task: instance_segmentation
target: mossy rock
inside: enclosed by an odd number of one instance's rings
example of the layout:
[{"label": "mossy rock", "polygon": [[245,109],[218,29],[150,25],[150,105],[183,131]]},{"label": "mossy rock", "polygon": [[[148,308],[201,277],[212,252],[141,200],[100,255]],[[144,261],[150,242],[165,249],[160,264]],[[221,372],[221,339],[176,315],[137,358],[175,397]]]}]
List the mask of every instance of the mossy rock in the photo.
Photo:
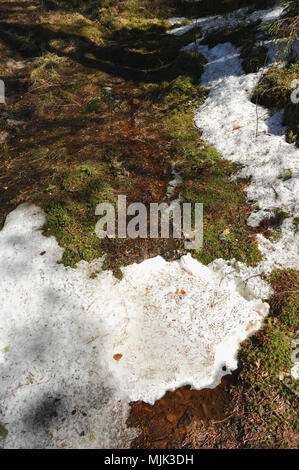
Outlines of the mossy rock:
[{"label": "mossy rock", "polygon": [[296,142],[299,146],[299,105],[292,102],[291,95],[294,92],[293,81],[299,78],[299,60],[297,62],[284,67],[272,66],[269,70],[261,79],[254,91],[252,97],[252,101],[270,108],[284,109],[283,120],[283,124],[288,127],[287,133],[287,139],[290,144]]},{"label": "mossy rock", "polygon": [[297,145],[299,148],[299,105],[297,104],[292,103],[291,100],[290,101],[286,103],[284,111],[283,120],[283,124],[287,126],[288,128],[287,135],[287,139],[289,143],[294,143],[295,141]]},{"label": "mossy rock", "polygon": [[267,47],[261,46],[259,47],[245,48],[242,52],[241,57],[243,58],[242,63],[243,68],[246,73],[255,73],[262,67],[266,65],[268,52]]},{"label": "mossy rock", "polygon": [[234,46],[239,47],[243,46],[249,48],[254,42],[255,34],[257,26],[261,23],[259,21],[255,23],[250,25],[241,25],[236,28],[232,29],[224,30],[217,31],[209,34],[203,39],[202,44],[208,45],[210,48],[215,46],[218,44],[229,42],[233,44]]},{"label": "mossy rock", "polygon": [[191,77],[195,83],[199,80],[203,72],[204,66],[206,61],[202,55],[194,51],[181,51],[178,55],[173,64],[170,68],[169,73],[174,76],[183,75]]}]

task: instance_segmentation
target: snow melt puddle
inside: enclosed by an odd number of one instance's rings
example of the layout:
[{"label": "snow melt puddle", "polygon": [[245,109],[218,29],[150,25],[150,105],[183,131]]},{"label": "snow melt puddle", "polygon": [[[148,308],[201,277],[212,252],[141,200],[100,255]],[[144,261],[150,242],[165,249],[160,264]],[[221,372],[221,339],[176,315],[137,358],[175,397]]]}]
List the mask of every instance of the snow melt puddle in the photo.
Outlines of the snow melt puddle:
[{"label": "snow melt puddle", "polygon": [[243,284],[222,276],[197,262],[189,254],[178,261],[169,263],[158,257],[125,268],[123,281],[116,280],[110,272],[102,272],[94,279],[89,278],[94,265],[82,261],[75,270],[57,263],[63,252],[54,238],[43,237],[40,230],[45,221],[45,214],[33,205],[23,204],[9,214],[0,235],[0,301],[1,305],[0,318],[1,421],[9,431],[5,440],[5,447],[126,447],[136,432],[125,427],[125,419],[128,403],[137,399],[152,403],[166,392],[188,383],[199,389],[208,386],[216,386],[228,371],[237,367],[236,354],[240,342],[260,327],[268,311],[268,305],[253,297]]},{"label": "snow melt puddle", "polygon": [[[40,230],[45,221],[45,213],[30,204],[23,204],[10,213],[0,234],[0,373],[0,422],[9,431],[4,441],[5,447],[100,447],[104,448],[127,447],[136,434],[135,430],[127,428],[125,423],[129,401],[140,400],[152,403],[167,392],[188,383],[197,389],[216,386],[224,375],[237,367],[236,355],[240,342],[261,327],[269,307],[259,299],[268,297],[270,289],[258,276],[261,272],[269,272],[275,266],[293,266],[299,262],[295,249],[295,236],[291,218],[284,221],[281,240],[274,244],[259,235],[259,243],[265,259],[255,268],[248,268],[241,263],[216,260],[207,268],[188,255],[170,264],[160,257],[124,268],[123,281],[116,280],[110,272],[100,272],[94,280],[89,275],[100,267],[101,259],[91,263],[81,262],[76,270],[57,264],[63,252],[54,238],[45,238]],[[240,65],[238,51],[228,43],[210,50],[202,49],[209,61],[202,81],[212,89],[207,102],[197,111],[196,122],[203,130],[203,137],[221,151],[224,157],[241,161],[245,164],[242,176],[253,176],[247,195],[266,211],[280,206],[295,214],[295,161],[299,151],[286,143],[282,135],[269,135],[270,125],[266,110],[258,108],[266,117],[260,117],[259,137],[255,137],[254,107],[249,100],[250,91],[258,79],[258,74],[244,75]],[[294,169],[293,176],[289,181],[280,180],[277,175],[282,165]],[[276,189],[271,193],[270,184]]]}]

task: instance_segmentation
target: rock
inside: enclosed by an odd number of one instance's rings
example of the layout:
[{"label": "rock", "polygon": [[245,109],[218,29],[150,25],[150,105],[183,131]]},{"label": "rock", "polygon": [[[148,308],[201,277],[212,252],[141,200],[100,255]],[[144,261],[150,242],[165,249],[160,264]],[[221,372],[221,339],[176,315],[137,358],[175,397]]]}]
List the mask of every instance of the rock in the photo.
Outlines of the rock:
[{"label": "rock", "polygon": [[6,141],[9,135],[8,132],[4,131],[0,131],[0,144],[4,144]]},{"label": "rock", "polygon": [[24,122],[26,121],[20,121],[11,119],[7,119],[7,124],[12,127],[15,126],[20,126],[26,123]]},{"label": "rock", "polygon": [[8,67],[12,69],[20,69],[26,67],[26,65],[30,62],[26,61],[17,61],[11,58],[8,58],[4,60],[4,64]]}]

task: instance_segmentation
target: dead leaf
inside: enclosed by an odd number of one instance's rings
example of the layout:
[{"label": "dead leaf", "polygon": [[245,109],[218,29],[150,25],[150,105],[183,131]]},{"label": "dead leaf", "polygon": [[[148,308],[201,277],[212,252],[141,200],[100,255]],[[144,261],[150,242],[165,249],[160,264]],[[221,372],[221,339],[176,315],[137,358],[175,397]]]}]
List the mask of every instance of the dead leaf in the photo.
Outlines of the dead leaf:
[{"label": "dead leaf", "polygon": [[0,144],[4,144],[7,139],[9,135],[8,132],[5,131],[1,131],[0,134]]},{"label": "dead leaf", "polygon": [[116,355],[115,353],[113,357],[116,362],[119,362],[120,360],[123,356],[122,354],[118,353]]},{"label": "dead leaf", "polygon": [[177,422],[177,418],[175,414],[170,414],[172,413],[168,414],[166,418],[167,418],[167,419],[170,423],[175,424]]}]

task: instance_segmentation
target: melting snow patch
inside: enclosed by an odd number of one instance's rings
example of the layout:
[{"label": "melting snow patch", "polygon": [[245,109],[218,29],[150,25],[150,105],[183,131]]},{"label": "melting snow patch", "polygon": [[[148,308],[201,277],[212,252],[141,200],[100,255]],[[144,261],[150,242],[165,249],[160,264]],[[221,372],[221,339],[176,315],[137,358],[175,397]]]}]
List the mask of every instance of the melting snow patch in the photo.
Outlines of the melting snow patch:
[{"label": "melting snow patch", "polygon": [[299,380],[299,363],[297,362],[291,369],[291,375],[295,380]]},{"label": "melting snow patch", "polygon": [[[279,18],[283,11],[283,7],[279,5],[274,8],[269,10],[261,10],[250,13],[248,8],[243,8],[224,15],[218,15],[205,17],[192,20],[192,23],[185,26],[178,27],[169,31],[169,34],[173,34],[179,36],[184,34],[194,27],[198,26],[201,28],[203,35],[216,31],[236,28],[241,24],[248,24],[253,23],[261,19],[266,22],[274,21],[275,19]],[[179,24],[179,20],[175,22],[173,18],[167,20],[173,24]],[[181,24],[184,20],[182,18]]]},{"label": "melting snow patch", "polygon": [[23,204],[10,213],[0,234],[0,303],[0,371],[1,421],[9,431],[5,441],[5,447],[126,447],[136,433],[125,426],[128,403],[133,400],[142,400],[152,403],[167,391],[188,383],[198,389],[217,385],[225,373],[222,369],[225,364],[228,371],[237,368],[236,355],[240,342],[260,327],[268,311],[268,305],[255,298],[247,287],[222,273],[216,266],[212,269],[197,262],[190,255],[169,263],[159,257],[125,268],[123,281],[116,280],[110,272],[101,272],[95,280],[90,278],[91,266],[85,262],[79,263],[77,269],[71,269],[57,263],[63,252],[54,239],[42,236],[40,229],[46,218],[41,210],[29,204]]},{"label": "melting snow patch", "polygon": [[[299,189],[299,151],[294,144],[288,144],[285,139],[282,123],[282,113],[271,114],[266,108],[256,105],[250,101],[250,97],[264,70],[262,68],[258,73],[245,74],[240,61],[240,50],[230,43],[220,44],[211,49],[207,46],[200,45],[201,40],[197,41],[197,49],[207,58],[207,64],[200,84],[211,89],[205,104],[198,109],[195,118],[196,125],[202,130],[202,138],[215,147],[225,158],[243,163],[243,168],[238,176],[251,179],[251,183],[247,189],[248,199],[259,205],[260,209],[270,211],[276,208],[284,209],[294,216],[298,215],[299,207],[298,197]],[[242,18],[248,22],[258,18],[265,20],[274,19],[281,14],[282,9],[280,6],[268,11],[261,11],[245,16],[246,10],[240,10],[230,14],[221,20],[221,24],[228,22],[230,26],[239,24]],[[202,19],[205,33],[217,27],[213,18]],[[196,46],[192,44],[184,49],[191,49]]]},{"label": "melting snow patch", "polygon": [[[248,200],[256,204],[260,210],[251,215],[248,221],[249,225],[254,226],[262,220],[262,214],[268,217],[274,209],[282,209],[291,215],[284,222],[281,229],[281,239],[276,243],[272,243],[260,235],[258,237],[260,250],[265,257],[255,272],[269,272],[277,267],[292,268],[299,269],[299,257],[298,253],[299,235],[295,230],[293,219],[299,212],[298,196],[299,192],[299,151],[294,144],[287,143],[285,138],[281,112],[273,114],[268,110],[251,102],[250,97],[264,70],[262,69],[257,73],[245,74],[240,61],[240,50],[229,43],[219,44],[213,48],[201,45],[199,40],[196,48],[207,58],[207,64],[200,84],[211,89],[205,104],[198,109],[195,116],[195,122],[202,132],[202,138],[217,149],[226,159],[243,163],[243,167],[237,176],[250,179],[250,183],[246,189]],[[255,12],[246,16],[243,9],[226,16],[220,25],[236,26],[243,21],[249,23],[259,18],[267,22],[280,16],[283,7],[278,6],[271,10]],[[201,23],[205,34],[218,27],[213,18],[204,18]],[[196,47],[192,44],[185,49]]]},{"label": "melting snow patch", "polygon": [[[254,88],[266,69],[262,69],[257,73],[245,74],[240,62],[240,50],[229,43],[219,44],[212,48],[202,45],[200,38],[196,44],[191,44],[183,50],[194,49],[203,54],[208,61],[200,84],[210,89],[209,95],[204,105],[197,110],[194,123],[201,129],[203,139],[218,150],[227,159],[242,163],[243,167],[236,177],[250,178],[250,183],[246,189],[248,200],[258,206],[259,210],[252,213],[248,220],[248,225],[256,227],[266,218],[270,218],[276,209],[284,210],[290,216],[282,223],[280,239],[275,244],[261,235],[257,235],[260,252],[264,255],[262,261],[254,268],[249,268],[235,260],[228,261],[216,260],[209,266],[228,278],[239,280],[240,284],[249,288],[257,297],[268,298],[272,290],[262,280],[262,275],[268,274],[276,268],[288,268],[299,269],[299,234],[295,227],[294,218],[299,214],[299,151],[294,144],[287,144],[284,134],[285,130],[282,124],[282,111],[274,114],[267,109],[251,102],[250,97]],[[248,9],[242,9],[222,17],[216,16],[194,20],[192,25],[177,28],[169,33],[180,35],[196,25],[200,25],[204,37],[211,32],[234,28],[241,24],[248,24],[258,20],[273,21],[279,17],[284,9],[279,5],[271,9],[248,14]],[[277,46],[271,41],[264,41],[269,50],[268,59],[274,60]],[[297,363],[292,370],[293,375],[298,375]]]},{"label": "melting snow patch", "polygon": [[[271,243],[262,236],[258,236],[260,249],[265,256],[263,263],[268,273],[276,267],[293,268],[298,269],[299,265],[298,247],[299,241],[292,218],[298,216],[299,206],[298,198],[299,190],[299,151],[294,144],[288,144],[281,132],[281,114],[272,116],[268,110],[250,102],[250,94],[260,78],[260,73],[246,75],[242,72],[237,49],[229,43],[225,43],[210,50],[203,48],[209,62],[203,77],[202,84],[210,87],[211,91],[204,105],[196,111],[195,122],[202,131],[202,138],[215,147],[225,158],[243,163],[243,169],[239,172],[238,177],[250,178],[250,183],[246,189],[248,200],[255,203],[264,212],[259,212],[258,220],[261,221],[260,215],[278,208],[290,213],[290,218],[284,221],[281,230],[281,237],[278,243]],[[256,213],[249,218],[249,223],[252,227]],[[256,112],[259,117],[257,133]]]}]

